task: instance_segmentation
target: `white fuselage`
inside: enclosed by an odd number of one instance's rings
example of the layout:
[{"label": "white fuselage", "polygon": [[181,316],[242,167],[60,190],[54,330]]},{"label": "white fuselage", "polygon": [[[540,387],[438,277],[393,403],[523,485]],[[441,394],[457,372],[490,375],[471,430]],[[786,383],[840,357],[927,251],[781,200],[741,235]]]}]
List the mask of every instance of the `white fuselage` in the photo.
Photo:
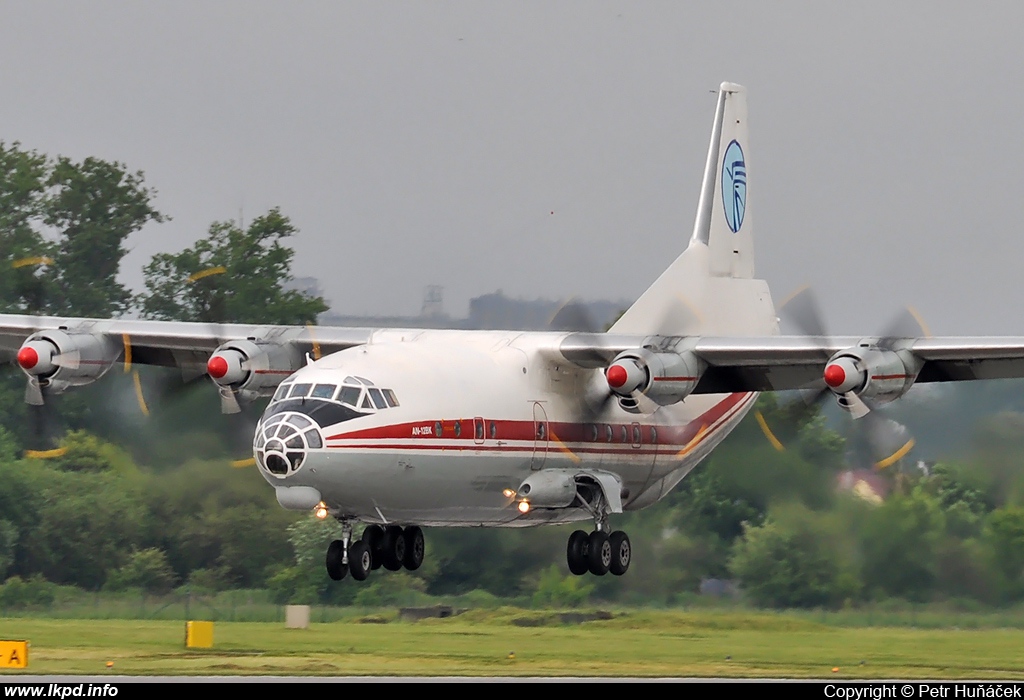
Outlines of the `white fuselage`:
[{"label": "white fuselage", "polygon": [[[582,508],[535,509],[521,514],[510,494],[536,469],[601,469],[621,478],[623,508],[631,511],[659,501],[734,428],[754,402],[755,394],[697,395],[649,414],[626,412],[616,400],[602,400],[609,392],[601,370],[582,369],[560,359],[557,349],[563,333],[425,331],[376,331],[369,343],[323,357],[295,373],[282,386],[257,429],[256,454],[261,473],[275,487],[306,486],[317,490],[333,516],[396,524],[522,526],[590,519],[591,515]],[[313,418],[318,429],[297,415]]]}]

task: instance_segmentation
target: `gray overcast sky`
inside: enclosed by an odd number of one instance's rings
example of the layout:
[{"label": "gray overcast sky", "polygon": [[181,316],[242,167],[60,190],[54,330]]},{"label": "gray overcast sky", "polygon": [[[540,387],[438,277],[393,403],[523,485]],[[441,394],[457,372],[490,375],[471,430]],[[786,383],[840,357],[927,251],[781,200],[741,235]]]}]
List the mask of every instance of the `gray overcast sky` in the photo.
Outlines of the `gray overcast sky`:
[{"label": "gray overcast sky", "polygon": [[133,235],[122,277],[138,289],[142,267],[154,252],[179,250],[204,235],[211,221],[255,216],[276,205],[297,224],[295,273],[318,277],[336,311],[355,313],[418,313],[424,285],[444,284],[447,311],[462,316],[470,297],[500,288],[514,297],[636,298],[681,249],[690,233],[718,84],[725,79],[747,85],[751,123],[750,202],[756,228],[758,274],[768,280],[777,301],[805,282],[815,286],[834,333],[880,332],[902,304],[917,306],[936,333],[1024,334],[1022,252],[1022,96],[1024,3],[563,2],[4,2],[0,4],[0,139],[51,154],[122,160],[158,190],[156,207],[174,219]]}]

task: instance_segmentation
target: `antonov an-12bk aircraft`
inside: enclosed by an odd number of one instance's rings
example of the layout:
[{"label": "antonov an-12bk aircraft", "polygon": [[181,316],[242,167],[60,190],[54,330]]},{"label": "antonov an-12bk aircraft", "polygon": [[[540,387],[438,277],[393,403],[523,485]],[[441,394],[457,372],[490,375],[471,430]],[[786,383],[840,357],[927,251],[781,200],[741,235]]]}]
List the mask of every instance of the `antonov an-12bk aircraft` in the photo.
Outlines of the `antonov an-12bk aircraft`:
[{"label": "antonov an-12bk aircraft", "polygon": [[[329,576],[363,580],[373,568],[419,568],[425,548],[421,526],[521,527],[582,521],[594,524],[569,535],[567,561],[573,574],[624,574],[631,562],[630,539],[609,525],[616,514],[651,506],[670,492],[743,418],[761,391],[808,389],[831,391],[848,410],[889,402],[905,394],[915,383],[1024,376],[1024,338],[826,337],[819,333],[782,337],[768,284],[755,278],[749,188],[751,180],[745,88],[725,82],[720,88],[693,233],[686,248],[606,333],[364,329],[229,325],[0,315],[0,342],[28,376],[27,401],[40,405],[48,396],[95,381],[118,362],[202,368],[219,388],[225,412],[237,412],[240,402],[273,396],[252,437],[255,461],[283,507],[338,519],[344,535],[326,551]],[[360,539],[352,538],[355,525],[366,524]]]}]

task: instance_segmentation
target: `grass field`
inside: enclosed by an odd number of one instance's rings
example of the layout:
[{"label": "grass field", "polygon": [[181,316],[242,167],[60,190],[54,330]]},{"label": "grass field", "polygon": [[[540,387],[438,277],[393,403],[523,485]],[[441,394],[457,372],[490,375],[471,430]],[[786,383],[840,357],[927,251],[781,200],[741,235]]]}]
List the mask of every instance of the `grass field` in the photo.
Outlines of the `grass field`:
[{"label": "grass field", "polygon": [[311,625],[309,629],[285,629],[283,623],[251,622],[216,622],[213,649],[184,649],[184,623],[159,620],[84,620],[25,618],[0,618],[0,639],[29,639],[31,646],[28,674],[191,675],[276,675],[641,676],[645,677],[696,676],[795,678],[871,678],[1024,679],[1024,631],[1013,629],[964,630],[881,627],[837,627],[787,615],[738,613],[622,612],[610,619],[568,624],[553,613],[504,609],[495,611],[474,611],[451,618],[404,622],[385,615]]}]

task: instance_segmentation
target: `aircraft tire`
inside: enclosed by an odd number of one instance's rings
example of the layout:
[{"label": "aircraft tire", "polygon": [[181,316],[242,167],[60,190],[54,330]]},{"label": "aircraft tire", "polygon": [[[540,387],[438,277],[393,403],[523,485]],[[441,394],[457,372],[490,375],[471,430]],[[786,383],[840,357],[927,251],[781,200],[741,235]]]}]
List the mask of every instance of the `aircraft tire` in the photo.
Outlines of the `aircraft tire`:
[{"label": "aircraft tire", "polygon": [[619,576],[623,575],[628,569],[631,561],[631,544],[627,534],[622,531],[615,531],[609,537],[609,542],[611,549],[611,562],[609,568],[610,572],[614,575]]},{"label": "aircraft tire", "polygon": [[371,524],[366,527],[362,534],[362,540],[367,546],[371,554],[372,564],[371,568],[375,570],[379,568],[383,562],[383,553],[382,548],[384,537],[384,530],[380,525]]},{"label": "aircraft tire", "polygon": [[589,537],[586,532],[579,530],[575,530],[569,537],[567,547],[567,561],[570,572],[577,576],[586,574],[589,570],[588,557],[588,549]]},{"label": "aircraft tire", "polygon": [[384,531],[381,549],[383,566],[390,571],[396,571],[401,569],[404,561],[406,549],[406,544],[402,528],[398,526],[388,526]]},{"label": "aircraft tire", "polygon": [[349,550],[349,566],[353,579],[358,581],[362,581],[366,579],[372,567],[372,562],[373,558],[369,548],[366,543],[360,540],[351,544]]},{"label": "aircraft tire", "polygon": [[588,567],[591,573],[595,575],[602,576],[608,573],[612,558],[612,549],[610,544],[608,535],[604,532],[600,531],[593,531],[588,538],[588,553],[587,557]]},{"label": "aircraft tire", "polygon": [[326,558],[326,565],[327,571],[331,579],[337,581],[344,579],[348,572],[348,566],[344,561],[344,543],[340,540],[333,540],[328,548]]},{"label": "aircraft tire", "polygon": [[403,535],[405,539],[405,555],[403,560],[403,564],[406,569],[411,571],[419,568],[423,561],[425,553],[425,541],[422,529],[417,526],[409,526],[405,528]]}]

